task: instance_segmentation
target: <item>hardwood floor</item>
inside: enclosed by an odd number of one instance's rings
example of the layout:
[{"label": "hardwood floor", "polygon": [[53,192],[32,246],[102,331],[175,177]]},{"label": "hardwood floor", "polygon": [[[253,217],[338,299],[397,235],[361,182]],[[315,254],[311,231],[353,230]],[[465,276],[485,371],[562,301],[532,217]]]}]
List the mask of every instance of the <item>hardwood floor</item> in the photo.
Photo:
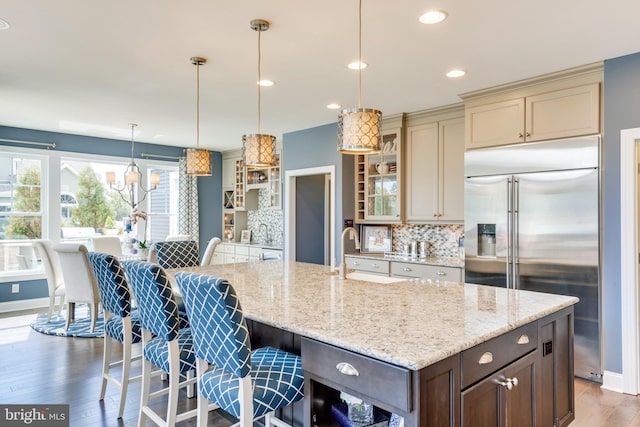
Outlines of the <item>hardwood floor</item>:
[{"label": "hardwood floor", "polygon": [[[108,385],[104,401],[98,401],[100,382],[99,376],[102,358],[102,339],[64,338],[44,335],[33,331],[29,326],[36,314],[29,314],[9,317],[5,314],[0,314],[0,404],[70,404],[70,426],[137,426],[140,383],[131,384],[123,419],[117,421],[116,417],[119,394],[114,385]],[[575,383],[576,399],[576,418],[571,427],[640,427],[640,397],[621,394],[601,389],[599,384],[577,379]],[[209,415],[209,426],[226,427],[233,424],[233,419],[219,410]],[[179,412],[185,408],[195,408],[196,400],[187,398],[185,393],[181,391]],[[178,424],[182,426],[195,426],[195,419]]]}]

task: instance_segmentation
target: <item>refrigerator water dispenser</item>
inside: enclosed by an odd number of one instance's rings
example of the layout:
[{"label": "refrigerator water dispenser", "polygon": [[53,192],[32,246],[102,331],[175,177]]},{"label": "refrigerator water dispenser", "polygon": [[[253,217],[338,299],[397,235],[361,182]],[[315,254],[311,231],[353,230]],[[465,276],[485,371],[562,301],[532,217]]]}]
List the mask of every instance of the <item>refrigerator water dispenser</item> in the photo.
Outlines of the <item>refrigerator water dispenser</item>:
[{"label": "refrigerator water dispenser", "polygon": [[496,224],[478,224],[477,233],[478,242],[477,243],[478,252],[478,256],[483,257],[496,257]]}]

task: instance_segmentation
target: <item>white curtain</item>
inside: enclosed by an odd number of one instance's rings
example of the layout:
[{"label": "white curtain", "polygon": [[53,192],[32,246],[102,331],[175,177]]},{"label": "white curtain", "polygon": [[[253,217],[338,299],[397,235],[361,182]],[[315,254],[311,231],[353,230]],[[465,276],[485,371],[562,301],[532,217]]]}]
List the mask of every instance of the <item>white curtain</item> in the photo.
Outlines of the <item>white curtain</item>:
[{"label": "white curtain", "polygon": [[199,242],[199,223],[198,200],[197,177],[186,175],[186,158],[181,157],[179,161],[179,197],[178,234],[189,234],[194,241]]}]

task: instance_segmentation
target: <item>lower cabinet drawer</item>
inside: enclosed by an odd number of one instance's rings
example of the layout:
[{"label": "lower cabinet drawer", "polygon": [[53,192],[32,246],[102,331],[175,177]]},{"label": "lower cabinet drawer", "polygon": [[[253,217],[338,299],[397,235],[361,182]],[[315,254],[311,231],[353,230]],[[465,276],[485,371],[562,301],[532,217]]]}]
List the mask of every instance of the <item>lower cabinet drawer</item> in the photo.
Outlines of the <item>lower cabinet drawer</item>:
[{"label": "lower cabinet drawer", "polygon": [[433,280],[461,281],[462,277],[462,271],[460,268],[440,266],[415,263],[397,262],[391,262],[391,276],[397,276],[432,279]]},{"label": "lower cabinet drawer", "polygon": [[349,388],[362,394],[362,397],[369,396],[403,411],[411,411],[411,374],[410,370],[390,364],[310,339],[302,337],[301,342],[302,364],[305,371],[320,377]]},{"label": "lower cabinet drawer", "polygon": [[462,352],[462,390],[498,370],[517,359],[537,348],[538,340],[537,334],[538,330],[537,323],[533,322],[473,347]]},{"label": "lower cabinet drawer", "polygon": [[364,271],[378,274],[389,275],[390,269],[390,262],[385,260],[376,260],[367,258],[357,257],[350,257],[346,256],[345,259],[346,264],[349,269],[354,269],[360,271]]}]

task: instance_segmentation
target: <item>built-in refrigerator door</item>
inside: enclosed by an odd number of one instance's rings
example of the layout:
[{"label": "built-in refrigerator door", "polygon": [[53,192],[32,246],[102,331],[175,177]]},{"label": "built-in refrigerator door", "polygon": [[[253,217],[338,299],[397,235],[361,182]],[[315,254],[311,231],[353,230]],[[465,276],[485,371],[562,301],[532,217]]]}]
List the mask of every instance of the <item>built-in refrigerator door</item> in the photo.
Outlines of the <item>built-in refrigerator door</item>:
[{"label": "built-in refrigerator door", "polygon": [[601,374],[599,316],[599,246],[598,169],[583,169],[578,170],[521,174],[514,177],[515,217],[516,232],[515,253],[516,287],[520,289],[576,296],[581,300],[575,307],[575,374],[584,378],[599,380],[593,373]]},{"label": "built-in refrigerator door", "polygon": [[510,239],[510,213],[512,177],[507,175],[494,176],[474,177],[465,179],[465,282],[472,283],[506,287],[511,285],[511,268],[509,262],[511,258]]}]

